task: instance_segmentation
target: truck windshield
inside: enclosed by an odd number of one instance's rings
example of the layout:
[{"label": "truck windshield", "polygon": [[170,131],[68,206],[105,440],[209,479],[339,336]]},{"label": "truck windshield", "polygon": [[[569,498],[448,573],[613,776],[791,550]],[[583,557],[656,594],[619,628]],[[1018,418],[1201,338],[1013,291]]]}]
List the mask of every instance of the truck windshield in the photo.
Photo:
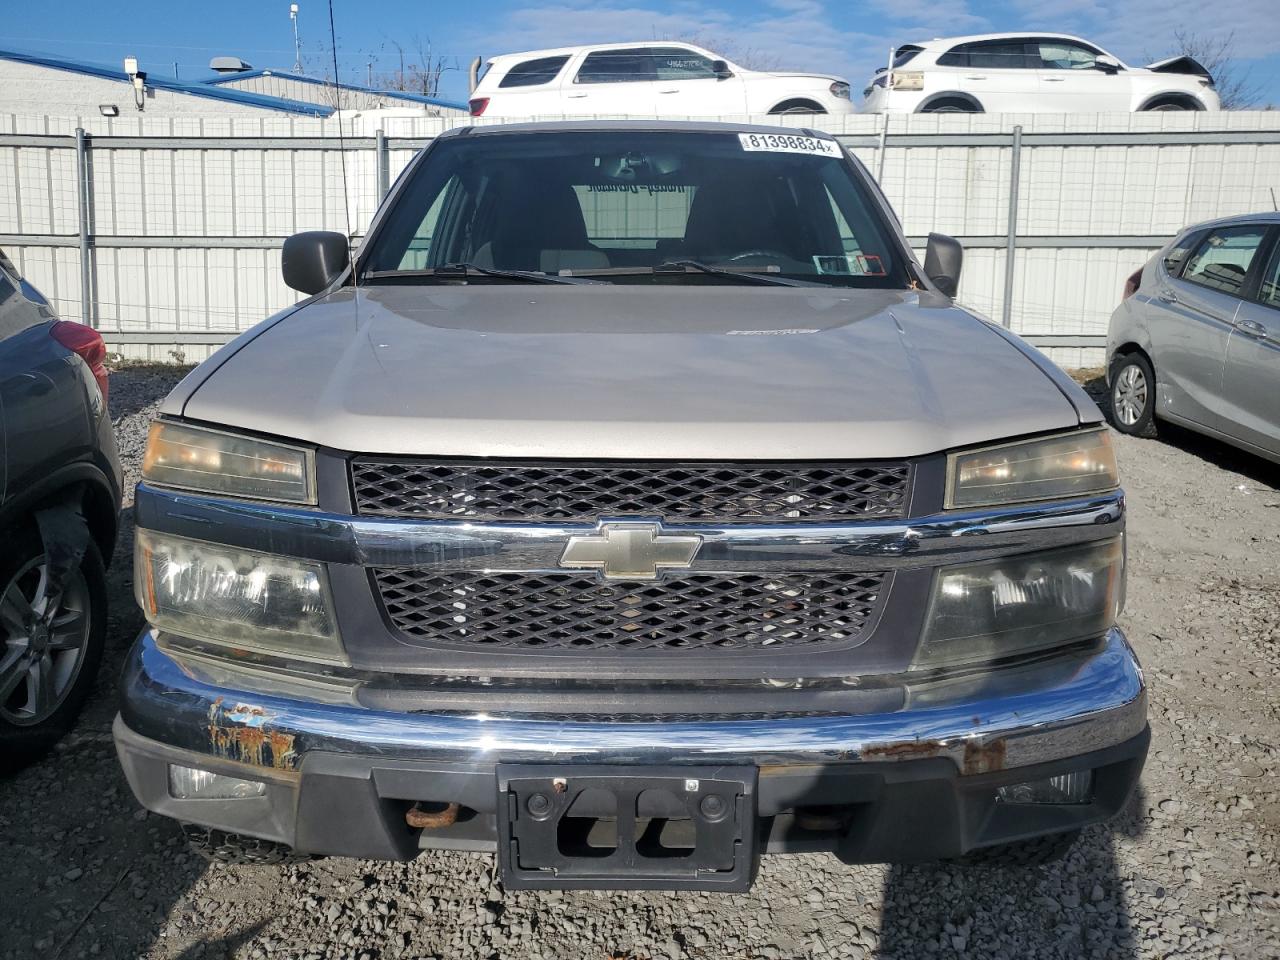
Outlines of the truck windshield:
[{"label": "truck windshield", "polygon": [[362,280],[373,282],[546,282],[547,276],[588,278],[611,283],[758,283],[768,279],[799,285],[905,288],[911,280],[892,231],[858,171],[833,140],[799,135],[726,132],[599,131],[492,133],[447,138],[432,148],[407,182],[361,260]]}]

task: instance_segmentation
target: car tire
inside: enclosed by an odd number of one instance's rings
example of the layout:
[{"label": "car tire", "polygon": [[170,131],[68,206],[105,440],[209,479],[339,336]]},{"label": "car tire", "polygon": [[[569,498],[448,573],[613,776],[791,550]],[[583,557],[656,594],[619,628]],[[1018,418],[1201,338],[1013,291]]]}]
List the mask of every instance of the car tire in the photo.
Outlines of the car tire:
[{"label": "car tire", "polygon": [[283,843],[238,834],[188,823],[182,823],[181,828],[191,850],[203,858],[212,862],[241,865],[280,865],[304,862],[312,859]]},{"label": "car tire", "polygon": [[1150,361],[1141,353],[1130,353],[1117,358],[1113,363],[1110,379],[1109,402],[1112,423],[1118,431],[1129,435],[1150,438],[1155,436],[1157,431],[1155,423],[1156,378]]},{"label": "car tire", "polygon": [[944,98],[933,101],[922,108],[920,113],[981,113],[981,109],[976,109],[974,105],[968,101],[958,98]]},{"label": "car tire", "polygon": [[828,113],[821,105],[815,102],[806,100],[793,100],[783,102],[776,105],[769,111],[769,115],[792,115],[797,114],[820,115]]},{"label": "car tire", "polygon": [[[39,758],[70,730],[94,685],[104,649],[107,624],[107,590],[104,564],[96,544],[90,539],[80,563],[49,610],[38,610],[36,620],[27,619],[49,599],[44,593],[44,547],[34,523],[0,534],[16,547],[0,555],[0,768],[15,769]],[[41,675],[52,689],[51,700],[45,700],[38,691]],[[38,642],[43,652],[38,655],[31,647]],[[39,635],[32,632],[39,623]]]},{"label": "car tire", "polygon": [[1038,867],[1058,862],[1066,857],[1081,834],[1079,829],[1066,832],[1050,834],[1012,843],[980,848],[959,858],[953,862],[966,867],[985,867],[1021,869]]}]

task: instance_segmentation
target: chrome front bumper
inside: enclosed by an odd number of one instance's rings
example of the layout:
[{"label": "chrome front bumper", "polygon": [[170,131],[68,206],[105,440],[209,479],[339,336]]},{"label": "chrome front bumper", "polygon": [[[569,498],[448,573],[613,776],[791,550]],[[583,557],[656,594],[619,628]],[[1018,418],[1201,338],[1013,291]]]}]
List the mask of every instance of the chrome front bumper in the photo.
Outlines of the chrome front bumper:
[{"label": "chrome front bumper", "polygon": [[579,722],[483,714],[403,713],[288,698],[253,690],[253,679],[235,688],[213,684],[197,662],[178,660],[160,648],[152,631],[144,632],[131,654],[124,674],[121,722],[136,735],[216,760],[277,772],[298,770],[309,751],[464,762],[725,763],[800,765],[948,758],[963,775],[1048,762],[1113,746],[1138,735],[1146,726],[1146,695],[1142,671],[1121,631],[1113,629],[1094,649],[1070,658],[1052,658],[971,678],[911,686],[904,709],[886,713],[666,722]]}]

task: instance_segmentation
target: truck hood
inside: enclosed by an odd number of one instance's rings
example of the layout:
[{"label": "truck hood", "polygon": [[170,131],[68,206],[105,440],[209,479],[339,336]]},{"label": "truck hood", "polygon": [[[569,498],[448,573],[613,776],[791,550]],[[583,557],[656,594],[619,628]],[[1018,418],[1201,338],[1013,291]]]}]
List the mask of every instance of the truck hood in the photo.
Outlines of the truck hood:
[{"label": "truck hood", "polygon": [[1212,79],[1210,72],[1197,60],[1189,56],[1175,56],[1146,64],[1145,70],[1157,73],[1186,74]]},{"label": "truck hood", "polygon": [[1080,417],[1065,391],[1019,345],[937,295],[916,292],[722,286],[498,285],[382,286],[342,290],[270,322],[206,363],[213,372],[174,394],[165,412],[349,451],[487,457],[671,459],[782,459],[897,458],[1078,425]]},{"label": "truck hood", "polygon": [[747,80],[758,79],[771,79],[810,80],[829,84],[833,82],[848,82],[840,76],[798,72],[778,71],[751,71],[743,73]]}]

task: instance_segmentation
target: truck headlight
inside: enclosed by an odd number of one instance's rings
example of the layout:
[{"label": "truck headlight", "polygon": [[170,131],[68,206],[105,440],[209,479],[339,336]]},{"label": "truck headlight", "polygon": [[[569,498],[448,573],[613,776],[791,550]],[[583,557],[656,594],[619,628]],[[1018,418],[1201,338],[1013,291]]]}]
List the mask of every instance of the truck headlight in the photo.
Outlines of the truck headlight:
[{"label": "truck headlight", "polygon": [[160,630],[250,651],[332,663],[348,663],[334,625],[327,578],[321,566],[301,560],[258,554],[224,545],[186,539],[139,528],[136,534],[134,582],[137,599],[148,621]]},{"label": "truck headlight", "polygon": [[1121,602],[1124,573],[1124,554],[1122,537],[979,563],[940,568],[936,575],[924,633],[912,669],[928,669],[985,663],[1100,636],[1113,625]]},{"label": "truck headlight", "polygon": [[946,503],[947,508],[998,505],[1097,494],[1118,488],[1118,471],[1108,429],[1104,427],[950,454],[948,461],[948,485]]},{"label": "truck headlight", "polygon": [[151,424],[142,470],[143,480],[158,485],[238,497],[306,504],[315,504],[314,455],[309,449],[159,419]]}]

